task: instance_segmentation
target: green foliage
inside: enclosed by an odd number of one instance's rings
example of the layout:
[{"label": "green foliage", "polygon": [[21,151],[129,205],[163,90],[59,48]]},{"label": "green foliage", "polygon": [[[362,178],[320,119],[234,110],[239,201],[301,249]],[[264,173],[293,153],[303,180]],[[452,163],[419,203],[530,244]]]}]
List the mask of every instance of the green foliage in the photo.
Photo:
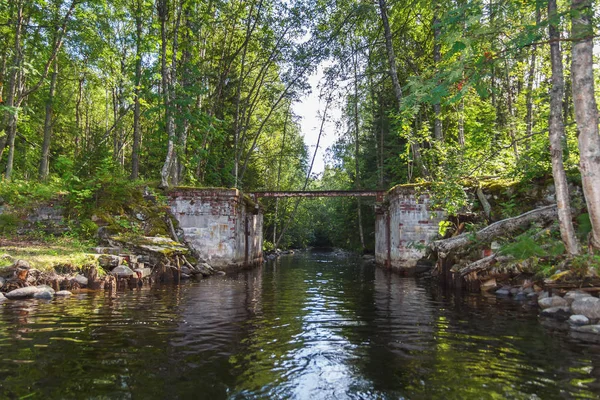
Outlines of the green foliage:
[{"label": "green foliage", "polygon": [[576,217],[577,223],[577,234],[581,240],[586,241],[589,234],[592,230],[591,222],[589,217],[589,213],[582,213]]},{"label": "green foliage", "polygon": [[20,224],[20,220],[18,216],[12,213],[0,213],[0,234],[9,236],[15,234]]},{"label": "green foliage", "polygon": [[520,235],[516,240],[516,241],[503,245],[500,250],[500,254],[511,255],[518,259],[527,259],[531,257],[542,257],[547,255],[547,251],[540,245],[529,235]]}]

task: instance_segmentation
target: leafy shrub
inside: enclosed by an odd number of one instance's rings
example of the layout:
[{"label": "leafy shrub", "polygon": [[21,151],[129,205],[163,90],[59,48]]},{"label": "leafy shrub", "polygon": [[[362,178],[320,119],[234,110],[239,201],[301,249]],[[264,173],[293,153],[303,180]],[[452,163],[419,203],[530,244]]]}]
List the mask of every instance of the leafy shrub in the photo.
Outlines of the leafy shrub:
[{"label": "leafy shrub", "polygon": [[0,234],[6,235],[10,235],[16,233],[18,227],[20,222],[20,220],[17,215],[9,213],[2,213],[0,216]]}]

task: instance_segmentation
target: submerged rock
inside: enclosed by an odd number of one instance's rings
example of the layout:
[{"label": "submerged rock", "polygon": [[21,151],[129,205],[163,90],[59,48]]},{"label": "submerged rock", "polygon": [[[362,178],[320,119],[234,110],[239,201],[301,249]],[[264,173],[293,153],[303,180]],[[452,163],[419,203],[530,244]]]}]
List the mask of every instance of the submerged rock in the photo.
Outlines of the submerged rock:
[{"label": "submerged rock", "polygon": [[55,293],[56,298],[57,297],[67,297],[72,295],[72,293],[70,291],[66,290],[62,290]]},{"label": "submerged rock", "polygon": [[600,299],[595,297],[585,297],[574,300],[571,306],[574,313],[583,315],[591,319],[596,319],[600,318]]},{"label": "submerged rock", "polygon": [[591,322],[589,320],[586,316],[577,314],[578,315],[571,315],[569,318],[568,322],[570,325],[574,325],[578,326],[587,325]]},{"label": "submerged rock", "polygon": [[21,299],[32,298],[40,289],[34,286],[28,286],[30,287],[25,287],[13,290],[5,294],[5,296],[9,299],[15,300],[16,299]]},{"label": "submerged rock", "polygon": [[53,291],[51,292],[47,290],[40,290],[33,295],[33,298],[37,299],[50,300],[53,298]]},{"label": "submerged rock", "polygon": [[544,309],[541,313],[542,316],[553,318],[560,320],[567,320],[571,315],[571,311],[569,307],[567,306],[560,306],[556,307],[552,307]]},{"label": "submerged rock", "polygon": [[568,306],[568,301],[563,298],[559,296],[551,296],[553,297],[548,297],[539,299],[538,301],[538,305],[543,309],[545,309],[553,307],[564,307]]}]

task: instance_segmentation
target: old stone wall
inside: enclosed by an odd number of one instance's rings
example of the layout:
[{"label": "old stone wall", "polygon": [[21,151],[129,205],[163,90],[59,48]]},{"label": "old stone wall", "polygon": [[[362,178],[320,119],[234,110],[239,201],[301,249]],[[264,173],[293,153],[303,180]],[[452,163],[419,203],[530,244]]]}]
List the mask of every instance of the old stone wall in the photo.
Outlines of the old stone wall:
[{"label": "old stone wall", "polygon": [[376,233],[376,262],[400,272],[413,273],[419,260],[425,256],[426,247],[438,234],[439,222],[445,219],[445,212],[432,210],[429,194],[418,194],[414,187],[404,187],[400,186],[393,189],[388,193],[386,202],[377,208],[375,235]]},{"label": "old stone wall", "polygon": [[173,214],[178,221],[179,227],[183,232],[184,239],[191,248],[214,267],[224,268],[234,266],[248,266],[262,262],[262,235],[263,215],[258,206],[236,189],[205,189],[179,188],[169,192],[169,203]]}]

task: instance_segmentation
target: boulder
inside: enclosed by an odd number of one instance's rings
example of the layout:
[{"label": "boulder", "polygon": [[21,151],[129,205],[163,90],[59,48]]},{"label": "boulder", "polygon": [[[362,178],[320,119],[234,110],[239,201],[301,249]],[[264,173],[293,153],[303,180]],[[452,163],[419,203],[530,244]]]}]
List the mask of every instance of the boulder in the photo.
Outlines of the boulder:
[{"label": "boulder", "polygon": [[568,323],[571,325],[580,326],[584,325],[588,325],[590,322],[588,318],[586,316],[577,314],[575,315],[571,315],[568,320]]},{"label": "boulder", "polygon": [[88,285],[88,278],[83,275],[79,274],[75,276],[74,279],[79,285],[83,287]]},{"label": "boulder", "polygon": [[132,269],[127,266],[122,265],[115,268],[111,271],[111,274],[118,277],[130,277],[134,275],[135,273]]},{"label": "boulder", "polygon": [[509,289],[501,288],[494,293],[499,296],[508,296],[510,295],[510,291]]},{"label": "boulder", "polygon": [[37,288],[41,291],[46,291],[52,294],[56,293],[55,292],[55,291],[51,286],[47,285],[37,285],[36,288]]},{"label": "boulder", "polygon": [[552,307],[544,309],[541,313],[542,316],[548,317],[564,321],[565,320],[566,320],[571,316],[571,312],[569,307],[567,306],[559,306],[557,307]]},{"label": "boulder", "polygon": [[568,306],[568,301],[563,298],[559,296],[554,296],[550,297],[540,298],[538,301],[538,305],[543,309],[545,309],[553,307],[564,307]]},{"label": "boulder", "polygon": [[592,297],[585,297],[574,300],[571,306],[573,313],[583,315],[591,319],[600,319],[600,298]]},{"label": "boulder", "polygon": [[53,298],[53,292],[52,292],[45,290],[40,290],[33,295],[33,298],[37,299],[50,300]]},{"label": "boulder", "polygon": [[567,301],[570,306],[575,300],[584,298],[588,297],[592,297],[590,294],[582,291],[569,291],[564,297]]},{"label": "boulder", "polygon": [[5,294],[6,297],[11,300],[20,299],[32,298],[40,289],[34,286],[27,286],[29,287],[25,287],[13,290]]},{"label": "boulder", "polygon": [[4,279],[6,278],[0,277],[0,287],[1,289],[4,285],[6,280]]},{"label": "boulder", "polygon": [[0,292],[0,303],[6,300],[8,299],[4,296],[4,294]]},{"label": "boulder", "polygon": [[600,325],[591,325],[579,326],[573,325],[572,328],[575,331],[583,333],[587,333],[600,334]]},{"label": "boulder", "polygon": [[62,290],[55,293],[56,298],[57,297],[67,297],[72,295],[72,293],[70,291],[66,290]]}]

